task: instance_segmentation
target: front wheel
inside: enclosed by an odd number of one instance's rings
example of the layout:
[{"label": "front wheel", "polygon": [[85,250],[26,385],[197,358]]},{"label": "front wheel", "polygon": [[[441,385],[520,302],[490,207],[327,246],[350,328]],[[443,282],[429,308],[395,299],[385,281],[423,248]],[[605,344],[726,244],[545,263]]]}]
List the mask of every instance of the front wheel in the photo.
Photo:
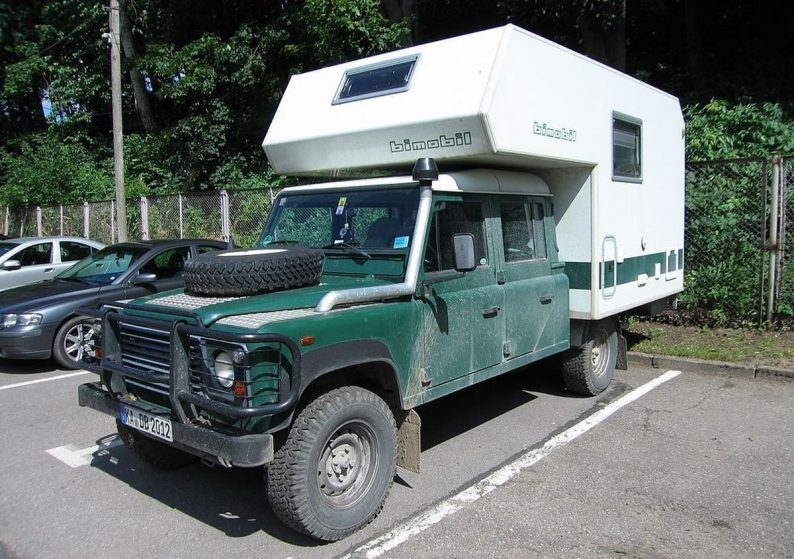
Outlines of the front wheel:
[{"label": "front wheel", "polygon": [[373,392],[359,387],[351,386],[332,390],[321,395],[307,405],[296,418],[285,443],[276,453],[273,461],[268,467],[266,484],[268,499],[275,514],[286,524],[296,530],[321,540],[334,541],[353,533],[373,520],[381,510],[391,487],[396,468],[397,444],[395,420],[387,404]]},{"label": "front wheel", "polygon": [[78,362],[82,358],[94,356],[97,342],[94,320],[84,316],[78,316],[68,320],[58,329],[53,342],[53,356],[60,366],[66,369],[75,369],[79,367]]},{"label": "front wheel", "polygon": [[569,350],[563,357],[562,368],[564,384],[572,392],[587,396],[597,395],[607,388],[613,377],[617,361],[618,347],[618,330],[614,319],[604,319],[591,324],[589,331],[589,339],[583,346]]}]

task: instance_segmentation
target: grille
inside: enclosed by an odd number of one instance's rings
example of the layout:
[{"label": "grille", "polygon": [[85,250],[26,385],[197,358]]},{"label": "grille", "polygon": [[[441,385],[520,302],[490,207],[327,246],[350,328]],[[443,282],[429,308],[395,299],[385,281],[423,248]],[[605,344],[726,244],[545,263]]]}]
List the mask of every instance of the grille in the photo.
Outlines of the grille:
[{"label": "grille", "polygon": [[[119,341],[121,349],[122,365],[129,370],[143,372],[153,372],[168,375],[170,371],[170,332],[123,323],[119,323]],[[168,407],[169,397],[169,386],[167,382],[160,382],[152,383],[133,378],[126,377],[127,389],[141,398]]]}]

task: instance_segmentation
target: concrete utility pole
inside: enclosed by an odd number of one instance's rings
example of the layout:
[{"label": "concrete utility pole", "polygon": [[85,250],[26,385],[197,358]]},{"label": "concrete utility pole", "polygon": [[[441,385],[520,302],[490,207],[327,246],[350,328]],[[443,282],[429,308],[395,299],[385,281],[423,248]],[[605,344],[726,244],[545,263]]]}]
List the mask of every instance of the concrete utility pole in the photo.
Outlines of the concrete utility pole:
[{"label": "concrete utility pole", "polygon": [[110,0],[110,28],[111,62],[112,111],[113,133],[114,169],[116,208],[117,212],[118,236],[119,243],[127,240],[127,229],[123,157],[123,139],[122,116],[121,83],[120,51],[119,42],[119,0]]}]

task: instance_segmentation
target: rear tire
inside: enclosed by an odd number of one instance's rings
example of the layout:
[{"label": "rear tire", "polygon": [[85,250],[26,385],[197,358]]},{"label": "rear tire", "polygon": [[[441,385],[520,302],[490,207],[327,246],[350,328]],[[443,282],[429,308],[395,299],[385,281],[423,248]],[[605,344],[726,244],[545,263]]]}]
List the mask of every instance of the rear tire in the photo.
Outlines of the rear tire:
[{"label": "rear tire", "polygon": [[565,386],[569,391],[586,396],[594,396],[604,391],[609,385],[613,377],[617,360],[618,348],[618,337],[617,326],[614,319],[604,319],[590,325],[588,335],[590,340],[581,347],[571,349],[563,356],[562,365],[562,373]]},{"label": "rear tire", "polygon": [[397,444],[395,420],[387,404],[373,392],[359,387],[350,386],[336,389],[321,395],[307,405],[296,418],[284,443],[268,466],[266,480],[267,495],[273,511],[285,524],[298,531],[323,541],[334,541],[345,537],[371,522],[381,510],[391,487],[396,468]]},{"label": "rear tire", "polygon": [[125,446],[145,462],[162,470],[170,470],[182,467],[198,461],[198,457],[147,437],[122,424],[117,420],[117,431]]}]

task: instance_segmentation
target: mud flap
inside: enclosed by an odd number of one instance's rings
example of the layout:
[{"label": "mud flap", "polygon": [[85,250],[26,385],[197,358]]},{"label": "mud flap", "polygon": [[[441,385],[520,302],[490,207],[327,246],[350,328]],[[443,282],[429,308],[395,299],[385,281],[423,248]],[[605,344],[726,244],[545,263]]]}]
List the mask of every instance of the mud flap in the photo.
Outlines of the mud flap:
[{"label": "mud flap", "polygon": [[398,439],[397,466],[415,473],[420,473],[421,437],[421,418],[415,410],[412,409],[407,411],[403,410],[395,410],[394,414],[398,425]]},{"label": "mud flap", "polygon": [[627,370],[628,367],[627,362],[627,343],[626,339],[622,334],[618,334],[618,350],[615,368],[619,370]]}]

